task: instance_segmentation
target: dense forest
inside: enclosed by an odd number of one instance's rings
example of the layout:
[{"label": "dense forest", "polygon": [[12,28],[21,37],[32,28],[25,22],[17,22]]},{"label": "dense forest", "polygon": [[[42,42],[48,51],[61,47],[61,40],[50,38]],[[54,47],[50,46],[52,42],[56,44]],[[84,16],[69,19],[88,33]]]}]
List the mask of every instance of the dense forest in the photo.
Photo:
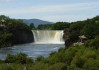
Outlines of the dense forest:
[{"label": "dense forest", "polygon": [[[45,58],[42,56],[40,56],[34,60],[30,59],[32,58],[27,57],[27,55],[23,53],[21,53],[14,55],[8,54],[6,58],[4,59],[6,60],[0,60],[0,70],[21,70],[25,69],[30,70],[99,70],[99,16],[96,16],[96,17],[82,21],[73,22],[69,23],[65,22],[58,22],[54,24],[43,25],[43,24],[38,26],[38,29],[51,29],[64,30],[64,38],[63,36],[65,43],[66,48],[65,46],[65,48],[60,48],[57,52],[53,52],[48,56],[50,57]],[[80,45],[74,45],[72,44],[79,41],[79,36],[80,36],[83,35],[87,38],[84,42],[84,44]],[[8,36],[7,38],[8,38],[13,34],[4,34]],[[5,36],[4,38],[6,38]]]}]

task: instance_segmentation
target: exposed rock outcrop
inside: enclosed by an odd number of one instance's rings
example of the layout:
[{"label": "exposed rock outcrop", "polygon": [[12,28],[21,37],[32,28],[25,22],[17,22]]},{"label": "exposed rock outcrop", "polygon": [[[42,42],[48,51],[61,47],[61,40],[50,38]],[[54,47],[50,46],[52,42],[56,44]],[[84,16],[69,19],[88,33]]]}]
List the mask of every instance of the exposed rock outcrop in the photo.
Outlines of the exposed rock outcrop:
[{"label": "exposed rock outcrop", "polygon": [[30,43],[34,41],[34,39],[33,34],[31,30],[18,29],[10,29],[10,32],[13,34],[12,39],[13,44],[19,44]]},{"label": "exposed rock outcrop", "polygon": [[71,41],[68,36],[69,36],[69,29],[67,27],[64,31],[63,38],[65,42],[65,46],[68,47],[71,43]]}]

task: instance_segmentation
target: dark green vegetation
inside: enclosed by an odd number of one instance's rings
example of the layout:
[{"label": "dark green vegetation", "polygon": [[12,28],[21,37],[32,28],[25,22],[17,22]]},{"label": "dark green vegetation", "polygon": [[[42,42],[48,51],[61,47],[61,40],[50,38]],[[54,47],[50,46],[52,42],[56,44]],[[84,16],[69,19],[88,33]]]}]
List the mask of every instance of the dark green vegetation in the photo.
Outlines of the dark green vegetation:
[{"label": "dark green vegetation", "polygon": [[0,48],[3,47],[7,47],[11,46],[15,44],[19,44],[33,42],[33,36],[31,30],[31,28],[25,24],[20,20],[12,19],[6,16],[2,15],[0,17]]},{"label": "dark green vegetation", "polygon": [[65,28],[69,28],[70,24],[67,22],[57,22],[53,24],[44,24],[38,25],[37,29],[44,30],[64,30]]},{"label": "dark green vegetation", "polygon": [[23,53],[21,53],[14,55],[8,54],[6,58],[3,62],[8,63],[17,63],[24,64],[33,63],[33,60],[32,59],[27,57],[27,55]]},{"label": "dark green vegetation", "polygon": [[84,45],[80,46],[77,45],[75,46],[72,45],[67,48],[68,49],[61,48],[57,51],[59,52],[55,52],[51,53],[49,57],[47,58],[45,58],[41,56],[39,57],[34,61],[30,58],[26,57],[26,55],[22,53],[20,53],[16,55],[8,55],[5,60],[1,60],[0,63],[0,69],[3,70],[23,70],[25,67],[29,69],[27,70],[98,70],[99,68],[99,37],[94,38],[96,39],[88,40]]},{"label": "dark green vegetation", "polygon": [[35,27],[33,23],[32,23],[29,25],[32,31],[33,29],[34,31]]},{"label": "dark green vegetation", "polygon": [[53,24],[41,24],[36,27],[35,27],[33,23],[32,23],[28,26],[32,27],[33,30],[62,30],[69,27],[71,25],[69,23],[65,22],[57,22]]},{"label": "dark green vegetation", "polygon": [[[28,68],[28,70],[99,70],[99,16],[97,16],[97,17],[83,21],[73,22],[67,26],[62,26],[62,27],[66,28],[64,32],[64,39],[66,43],[66,48],[61,48],[56,52],[51,53],[49,57],[47,58],[43,58],[45,57],[40,56],[34,61],[29,58],[24,54],[21,53],[16,55],[8,55],[5,60],[1,60],[0,63],[0,70],[23,70],[24,68]],[[74,47],[73,43],[78,41],[79,37],[78,36],[80,35],[84,35],[88,38],[87,39],[84,44],[80,46],[76,45]],[[56,25],[55,27],[60,29],[61,28]],[[59,24],[61,24],[61,22],[59,22],[58,25],[60,26]],[[9,36],[12,34],[7,35]],[[68,25],[67,23],[66,25]]]},{"label": "dark green vegetation", "polygon": [[65,32],[64,36],[66,45],[68,46],[75,42],[77,42],[79,40],[79,36],[85,35],[84,36],[89,40],[90,39],[94,39],[95,37],[95,36],[99,35],[99,16],[97,16],[91,19],[89,19],[82,21],[73,22],[71,23],[69,28],[67,29],[65,29],[64,34]]}]

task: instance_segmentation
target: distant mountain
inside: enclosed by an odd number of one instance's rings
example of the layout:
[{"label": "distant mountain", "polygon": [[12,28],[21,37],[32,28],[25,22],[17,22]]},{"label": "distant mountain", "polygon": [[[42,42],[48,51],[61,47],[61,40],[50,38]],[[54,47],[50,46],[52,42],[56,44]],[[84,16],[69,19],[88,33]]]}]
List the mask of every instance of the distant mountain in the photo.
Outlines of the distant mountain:
[{"label": "distant mountain", "polygon": [[52,22],[45,21],[38,19],[22,19],[20,20],[24,20],[22,21],[28,25],[31,23],[35,23],[34,24],[36,27],[41,24],[52,24]]}]

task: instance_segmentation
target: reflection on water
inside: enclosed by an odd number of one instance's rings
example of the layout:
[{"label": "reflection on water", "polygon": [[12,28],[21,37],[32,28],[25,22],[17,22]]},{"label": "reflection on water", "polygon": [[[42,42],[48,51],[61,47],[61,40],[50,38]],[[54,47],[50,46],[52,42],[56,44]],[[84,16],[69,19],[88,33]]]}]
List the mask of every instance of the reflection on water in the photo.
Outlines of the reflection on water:
[{"label": "reflection on water", "polygon": [[30,57],[34,59],[35,58],[39,56],[49,57],[47,56],[52,52],[56,51],[60,48],[65,46],[62,44],[35,44],[31,43],[29,44],[17,45],[12,47],[6,48],[2,48],[0,51],[0,58],[3,59],[4,59],[7,54],[12,54],[21,53],[19,52],[25,53]]}]

